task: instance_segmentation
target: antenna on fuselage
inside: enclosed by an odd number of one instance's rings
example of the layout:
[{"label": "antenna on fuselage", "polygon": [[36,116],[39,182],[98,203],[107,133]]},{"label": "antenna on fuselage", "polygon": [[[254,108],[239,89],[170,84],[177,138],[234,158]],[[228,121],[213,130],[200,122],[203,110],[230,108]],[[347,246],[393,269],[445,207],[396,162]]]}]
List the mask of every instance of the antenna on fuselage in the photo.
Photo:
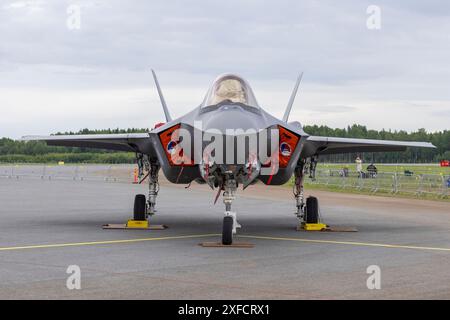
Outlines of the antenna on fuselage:
[{"label": "antenna on fuselage", "polygon": [[282,120],[285,122],[287,122],[293,105],[298,89],[303,76],[303,72],[302,72],[297,79],[294,89],[291,95]]},{"label": "antenna on fuselage", "polygon": [[155,83],[158,93],[164,112],[166,120],[166,122],[171,122],[172,120],[164,98],[155,72],[152,68],[152,73]]}]

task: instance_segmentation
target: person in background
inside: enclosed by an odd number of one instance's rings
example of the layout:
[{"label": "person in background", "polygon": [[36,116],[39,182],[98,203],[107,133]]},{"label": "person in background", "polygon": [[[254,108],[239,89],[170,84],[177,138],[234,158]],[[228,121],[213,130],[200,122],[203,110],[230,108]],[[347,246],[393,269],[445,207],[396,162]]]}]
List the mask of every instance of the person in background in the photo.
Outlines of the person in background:
[{"label": "person in background", "polygon": [[356,170],[358,174],[358,177],[361,177],[362,173],[362,161],[360,157],[358,155],[355,161],[356,165]]},{"label": "person in background", "polygon": [[374,178],[376,178],[377,174],[377,169],[373,162],[368,166],[367,167],[367,171],[369,175],[369,177]]}]

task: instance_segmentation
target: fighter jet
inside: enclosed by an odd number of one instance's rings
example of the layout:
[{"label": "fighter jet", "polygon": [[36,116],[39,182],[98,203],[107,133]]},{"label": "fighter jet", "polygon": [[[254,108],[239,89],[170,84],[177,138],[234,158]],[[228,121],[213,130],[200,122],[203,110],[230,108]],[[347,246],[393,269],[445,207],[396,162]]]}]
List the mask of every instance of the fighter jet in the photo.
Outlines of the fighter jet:
[{"label": "fighter jet", "polygon": [[303,74],[298,77],[282,119],[278,119],[265,111],[258,103],[248,82],[236,74],[223,74],[215,79],[201,104],[186,114],[176,119],[172,119],[155,72],[151,70],[165,116],[166,122],[157,124],[150,132],[126,134],[27,136],[23,140],[45,141],[50,146],[61,146],[105,149],[135,152],[141,180],[148,179],[148,197],[142,194],[136,195],[134,202],[134,220],[148,220],[155,212],[156,201],[159,190],[158,176],[161,168],[168,181],[178,184],[188,184],[195,182],[209,185],[215,192],[215,201],[222,195],[225,206],[225,215],[223,219],[222,238],[222,245],[230,245],[239,225],[232,204],[239,186],[245,188],[259,181],[266,185],[282,185],[294,177],[295,214],[301,222],[314,223],[318,222],[318,200],[314,196],[304,199],[303,182],[306,174],[313,178],[318,158],[322,155],[348,153],[404,151],[407,147],[436,148],[430,143],[312,136],[305,132],[298,121],[289,122],[289,117]]}]

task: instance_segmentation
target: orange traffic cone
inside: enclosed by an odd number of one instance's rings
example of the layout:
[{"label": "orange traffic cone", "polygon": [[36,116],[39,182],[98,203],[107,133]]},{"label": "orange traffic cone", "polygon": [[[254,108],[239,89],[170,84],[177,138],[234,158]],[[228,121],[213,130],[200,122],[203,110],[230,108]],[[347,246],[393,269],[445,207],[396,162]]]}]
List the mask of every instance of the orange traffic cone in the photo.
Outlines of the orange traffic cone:
[{"label": "orange traffic cone", "polygon": [[139,183],[138,179],[139,175],[138,172],[138,168],[134,168],[133,177],[133,184],[137,184]]}]

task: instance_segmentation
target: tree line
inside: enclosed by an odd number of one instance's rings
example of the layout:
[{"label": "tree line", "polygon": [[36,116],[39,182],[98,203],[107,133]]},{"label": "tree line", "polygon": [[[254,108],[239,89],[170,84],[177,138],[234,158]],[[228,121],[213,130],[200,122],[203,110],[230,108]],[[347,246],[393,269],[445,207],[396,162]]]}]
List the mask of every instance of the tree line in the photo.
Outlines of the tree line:
[{"label": "tree line", "polygon": [[[332,128],[325,126],[304,126],[304,131],[311,135],[339,137],[411,141],[424,141],[433,143],[437,148],[433,149],[409,148],[404,152],[370,153],[358,154],[365,162],[388,163],[427,163],[450,159],[450,130],[427,132],[424,128],[413,132],[384,130],[369,130],[364,126],[355,124],[346,128]],[[133,163],[135,158],[133,153],[84,148],[47,146],[46,143],[33,141],[25,142],[2,137],[0,141],[0,162],[13,163],[46,163],[62,161],[69,163]],[[136,128],[120,129],[111,129],[95,130],[83,129],[77,132],[59,132],[55,135],[94,134],[106,134],[125,133],[148,132],[149,128]],[[357,154],[339,154],[318,157],[320,161],[329,162],[353,162]]]},{"label": "tree line", "polygon": [[448,130],[433,132],[428,132],[423,128],[416,131],[410,132],[402,130],[397,131],[387,130],[370,130],[365,126],[355,124],[346,128],[332,128],[325,126],[304,126],[304,131],[311,135],[350,138],[358,138],[384,140],[417,141],[430,142],[437,147],[436,149],[422,148],[408,148],[403,152],[383,152],[355,154],[342,154],[323,156],[319,157],[319,161],[330,162],[353,162],[357,155],[363,157],[364,162],[389,163],[427,163],[450,159],[450,131]]},{"label": "tree line", "polygon": [[[0,141],[0,163],[53,163],[61,161],[68,163],[111,163],[115,164],[122,163],[133,163],[135,160],[135,153],[108,150],[72,147],[48,146],[45,142],[33,141],[26,142],[7,138],[2,138]],[[126,133],[149,132],[149,128],[136,128],[118,129],[109,129],[95,130],[83,129],[77,132],[59,132],[54,135],[96,134],[111,134]]]}]

